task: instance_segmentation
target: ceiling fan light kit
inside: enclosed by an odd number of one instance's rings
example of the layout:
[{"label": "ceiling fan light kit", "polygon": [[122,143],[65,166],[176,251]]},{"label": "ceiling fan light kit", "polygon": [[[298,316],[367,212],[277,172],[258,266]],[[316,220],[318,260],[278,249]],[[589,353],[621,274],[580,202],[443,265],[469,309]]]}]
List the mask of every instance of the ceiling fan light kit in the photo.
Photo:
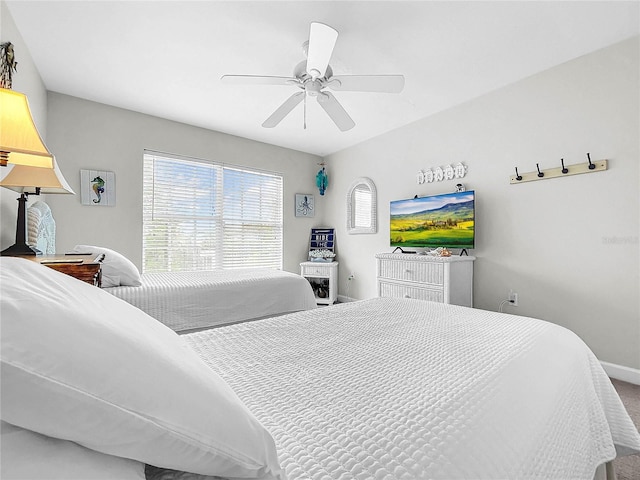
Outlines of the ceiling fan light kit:
[{"label": "ceiling fan light kit", "polygon": [[314,97],[331,119],[341,131],[347,131],[354,127],[355,123],[333,94],[325,89],[380,93],[400,93],[404,87],[404,77],[400,75],[333,75],[333,70],[329,64],[339,33],[330,26],[317,22],[311,22],[309,40],[303,43],[303,50],[308,58],[295,67],[292,77],[248,75],[225,75],[220,79],[225,84],[248,85],[285,85],[294,86],[302,90],[293,94],[270,116],[261,125],[266,128],[276,127],[292,110],[308,96]]}]

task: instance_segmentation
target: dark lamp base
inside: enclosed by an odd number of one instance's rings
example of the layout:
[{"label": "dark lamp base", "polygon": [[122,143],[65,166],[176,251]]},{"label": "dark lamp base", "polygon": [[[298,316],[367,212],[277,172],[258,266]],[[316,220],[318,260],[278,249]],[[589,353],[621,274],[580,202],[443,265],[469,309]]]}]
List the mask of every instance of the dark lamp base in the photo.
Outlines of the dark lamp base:
[{"label": "dark lamp base", "polygon": [[42,255],[42,252],[41,252],[35,248],[25,244],[15,244],[0,252],[0,256],[33,256]]}]

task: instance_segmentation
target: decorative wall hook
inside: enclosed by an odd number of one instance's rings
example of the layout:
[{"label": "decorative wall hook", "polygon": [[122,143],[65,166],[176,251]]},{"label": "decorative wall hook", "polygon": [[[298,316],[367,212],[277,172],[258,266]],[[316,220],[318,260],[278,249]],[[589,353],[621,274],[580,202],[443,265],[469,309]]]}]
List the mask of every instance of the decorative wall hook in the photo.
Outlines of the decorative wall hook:
[{"label": "decorative wall hook", "polygon": [[514,178],[518,181],[520,181],[524,178],[520,175],[519,175],[517,167],[515,167],[516,177]]},{"label": "decorative wall hook", "polygon": [[565,166],[564,159],[561,159],[562,167],[553,168],[543,171],[540,168],[538,162],[536,165],[536,171],[520,174],[516,166],[515,170],[516,174],[510,176],[510,183],[514,184],[559,177],[564,176],[569,176],[586,173],[592,173],[607,170],[607,164],[608,160],[600,160],[592,162],[589,154],[587,154],[588,162]]}]

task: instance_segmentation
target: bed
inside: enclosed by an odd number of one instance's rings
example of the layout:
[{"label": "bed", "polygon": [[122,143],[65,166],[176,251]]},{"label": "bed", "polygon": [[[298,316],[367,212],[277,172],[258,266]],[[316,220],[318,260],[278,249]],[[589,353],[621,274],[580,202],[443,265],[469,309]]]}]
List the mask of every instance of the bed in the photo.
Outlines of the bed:
[{"label": "bed", "polygon": [[184,332],[316,308],[316,300],[309,282],[299,275],[284,271],[264,268],[229,270],[140,274],[134,264],[120,253],[108,248],[89,245],[78,245],[73,249],[73,253],[103,253],[102,284],[104,290],[144,311],[176,332]]},{"label": "bed", "polygon": [[[179,335],[127,303],[99,289],[27,260],[0,257],[2,344],[2,479],[28,467],[18,452],[29,451],[48,478],[75,478],[51,473],[70,463],[87,469],[78,478],[145,478],[151,480],[223,478],[302,479],[503,479],[508,478],[575,479],[606,478],[606,467],[616,456],[640,453],[640,436],[595,356],[575,334],[561,327],[534,319],[416,300],[381,298],[344,304]],[[105,472],[117,470],[119,476],[106,476]]]},{"label": "bed", "polygon": [[105,290],[139,308],[177,332],[183,332],[310,309],[316,308],[316,299],[308,281],[299,275],[284,271],[269,269],[246,269],[244,270],[221,270],[201,272],[187,272],[142,274],[140,286],[122,286],[107,288]]}]

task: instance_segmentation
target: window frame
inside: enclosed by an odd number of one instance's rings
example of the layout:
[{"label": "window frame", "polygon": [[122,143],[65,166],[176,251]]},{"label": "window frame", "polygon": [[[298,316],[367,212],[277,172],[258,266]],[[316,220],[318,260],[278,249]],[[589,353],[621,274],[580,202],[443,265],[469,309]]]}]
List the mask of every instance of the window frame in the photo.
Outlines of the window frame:
[{"label": "window frame", "polygon": [[[284,257],[284,176],[280,173],[261,169],[154,151],[145,149],[143,157],[143,193],[142,246],[143,272],[148,273],[254,268],[270,268],[282,270]],[[198,205],[187,191],[208,176],[198,174],[202,169],[211,170],[210,198],[204,200],[202,205],[205,214],[200,213]],[[169,173],[172,166],[160,165],[156,161],[183,163],[192,169],[191,176],[187,175],[184,184],[173,184],[175,178],[159,180],[155,176]],[[231,183],[227,183],[227,191],[241,197],[241,206],[231,203],[225,192],[225,178],[227,182],[237,181],[241,187],[239,191],[230,190]],[[195,212],[194,216],[168,212],[180,200],[187,202],[185,206]],[[198,248],[205,243],[208,255],[189,254],[189,248]],[[260,193],[253,202],[250,195],[244,196],[250,190],[244,182],[257,189]],[[176,246],[172,246],[170,230],[183,232],[181,236],[176,237]],[[154,227],[164,235],[158,242],[153,242]],[[180,194],[175,197],[171,195],[172,187]],[[236,238],[229,235],[239,235],[243,239],[239,244]],[[161,208],[156,209],[156,203],[166,201]],[[231,211],[235,214],[234,218],[224,217]],[[162,186],[166,188],[165,192],[156,193]],[[164,217],[157,216],[161,210]],[[189,238],[190,229],[193,237]],[[239,231],[231,233],[234,228]]]}]

